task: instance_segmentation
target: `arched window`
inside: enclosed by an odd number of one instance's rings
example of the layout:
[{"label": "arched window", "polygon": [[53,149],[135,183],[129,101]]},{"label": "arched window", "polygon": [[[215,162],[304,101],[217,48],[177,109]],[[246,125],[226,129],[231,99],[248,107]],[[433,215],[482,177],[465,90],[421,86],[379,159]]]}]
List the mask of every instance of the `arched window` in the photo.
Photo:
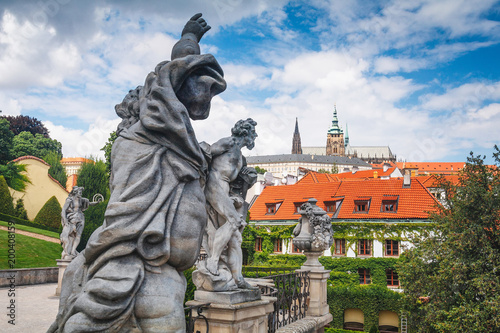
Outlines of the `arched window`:
[{"label": "arched window", "polygon": [[344,312],[344,323],[343,328],[347,330],[358,331],[364,331],[364,316],[363,312],[359,309],[346,309]]},{"label": "arched window", "polygon": [[398,332],[399,324],[399,317],[397,313],[392,311],[380,311],[379,314],[379,332],[382,333],[389,333]]}]

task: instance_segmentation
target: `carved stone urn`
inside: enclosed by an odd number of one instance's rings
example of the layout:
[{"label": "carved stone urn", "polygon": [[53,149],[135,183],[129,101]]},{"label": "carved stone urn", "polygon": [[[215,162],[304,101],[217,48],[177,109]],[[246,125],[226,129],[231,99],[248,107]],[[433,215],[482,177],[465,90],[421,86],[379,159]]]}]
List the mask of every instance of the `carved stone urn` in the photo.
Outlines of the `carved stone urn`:
[{"label": "carved stone urn", "polygon": [[313,268],[318,268],[322,267],[318,260],[325,250],[331,247],[333,243],[333,233],[330,218],[324,210],[316,205],[317,199],[311,198],[299,208],[299,212],[301,216],[299,223],[293,231],[294,238],[293,243],[296,247],[303,251],[307,258],[307,259],[304,265]]}]

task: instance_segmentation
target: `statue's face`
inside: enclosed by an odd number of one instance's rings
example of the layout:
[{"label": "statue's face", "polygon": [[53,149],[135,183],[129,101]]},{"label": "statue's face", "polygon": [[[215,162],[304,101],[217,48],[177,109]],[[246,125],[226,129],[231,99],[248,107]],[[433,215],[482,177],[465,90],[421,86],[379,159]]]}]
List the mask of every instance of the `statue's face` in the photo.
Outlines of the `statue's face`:
[{"label": "statue's face", "polygon": [[254,148],[255,144],[255,140],[258,136],[254,129],[252,129],[245,137],[245,144],[248,149],[251,150]]},{"label": "statue's face", "polygon": [[177,96],[184,105],[188,111],[190,118],[194,120],[200,120],[205,119],[209,116],[210,110],[210,103],[212,98],[216,93],[212,91],[212,86],[215,81],[212,77],[204,75],[199,75],[195,73],[187,78],[177,93]]}]

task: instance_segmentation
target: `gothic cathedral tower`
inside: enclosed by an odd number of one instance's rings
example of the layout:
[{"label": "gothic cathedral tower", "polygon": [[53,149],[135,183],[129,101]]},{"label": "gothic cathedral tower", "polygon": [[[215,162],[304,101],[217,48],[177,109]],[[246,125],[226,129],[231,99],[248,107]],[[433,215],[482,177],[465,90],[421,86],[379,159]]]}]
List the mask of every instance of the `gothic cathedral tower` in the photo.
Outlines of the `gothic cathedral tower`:
[{"label": "gothic cathedral tower", "polygon": [[298,119],[296,118],[295,130],[293,135],[292,150],[292,154],[302,154],[301,141],[300,135],[298,127]]},{"label": "gothic cathedral tower", "polygon": [[326,155],[345,156],[345,148],[344,135],[343,130],[339,127],[339,123],[337,115],[336,105],[335,104],[334,109],[332,124],[330,128],[327,133]]}]

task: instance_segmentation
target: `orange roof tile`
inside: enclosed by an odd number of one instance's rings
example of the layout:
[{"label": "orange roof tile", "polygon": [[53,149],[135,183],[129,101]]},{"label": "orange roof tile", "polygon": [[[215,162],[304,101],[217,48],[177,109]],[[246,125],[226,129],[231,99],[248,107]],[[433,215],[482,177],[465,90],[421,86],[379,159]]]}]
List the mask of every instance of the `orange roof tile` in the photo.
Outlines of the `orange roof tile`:
[{"label": "orange roof tile", "polygon": [[418,169],[420,173],[421,172],[436,173],[445,173],[449,174],[452,173],[456,173],[460,170],[465,166],[465,162],[397,162],[397,166],[401,169],[408,168]]},{"label": "orange roof tile", "polygon": [[94,161],[86,158],[80,157],[70,157],[68,158],[64,158],[60,160],[61,164],[78,163],[95,163]]},{"label": "orange roof tile", "polygon": [[[436,211],[436,206],[438,202],[435,198],[419,180],[418,177],[412,177],[411,187],[403,189],[403,178],[395,178],[386,180],[376,179],[368,179],[355,181],[348,179],[326,183],[300,182],[293,185],[266,187],[250,209],[250,217],[252,221],[266,220],[273,221],[297,220],[300,216],[296,212],[295,203],[305,202],[310,198],[316,198],[320,207],[326,210],[325,203],[339,198],[343,198],[337,218],[342,219],[428,219],[428,211]],[[381,212],[382,201],[390,197],[398,199],[397,212]],[[368,213],[355,213],[355,200],[369,199],[370,203]],[[283,202],[274,215],[267,214],[266,203],[278,202]]]}]

